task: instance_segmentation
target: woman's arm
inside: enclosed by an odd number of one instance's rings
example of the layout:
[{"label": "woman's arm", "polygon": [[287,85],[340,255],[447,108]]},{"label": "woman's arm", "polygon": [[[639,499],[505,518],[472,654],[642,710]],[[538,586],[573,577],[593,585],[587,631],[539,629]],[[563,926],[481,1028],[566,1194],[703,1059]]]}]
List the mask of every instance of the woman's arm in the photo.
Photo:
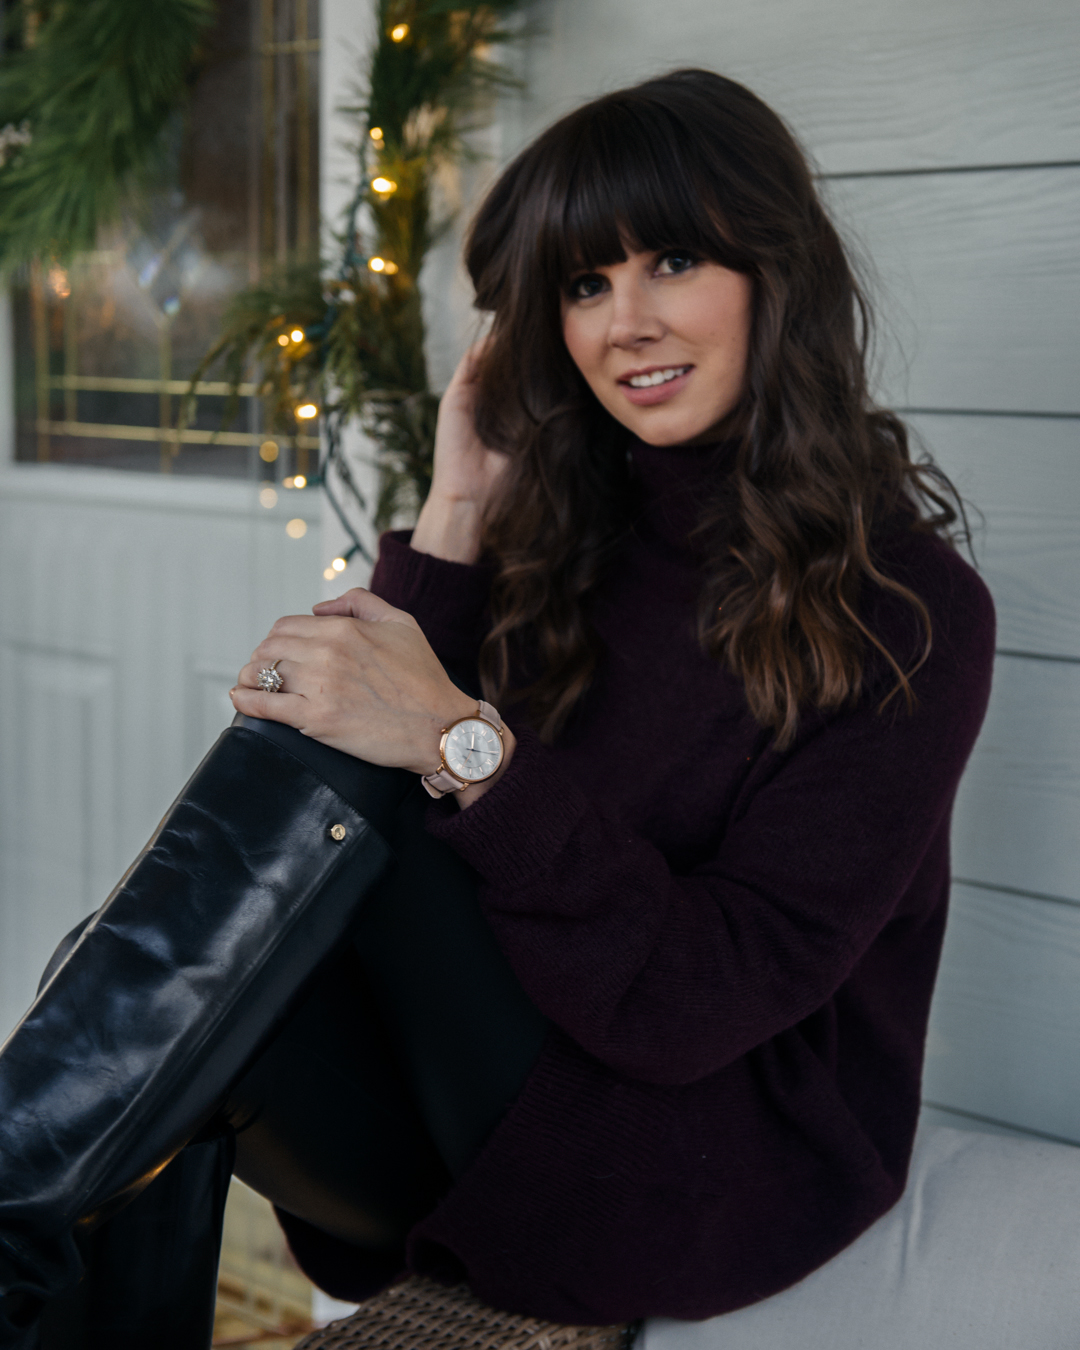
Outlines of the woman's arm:
[{"label": "woman's arm", "polygon": [[[688,1083],[712,1073],[820,1009],[863,959],[924,865],[946,885],[948,820],[954,793],[986,708],[992,658],[993,620],[989,597],[973,573],[952,595],[956,621],[937,623],[933,656],[914,681],[920,704],[913,716],[892,708],[879,715],[870,700],[821,724],[784,757],[768,751],[756,757],[713,856],[686,874],[674,874],[660,851],[577,787],[546,748],[522,733],[515,762],[497,789],[463,816],[446,815],[433,828],[483,875],[482,903],[502,947],[527,992],[541,1010],[592,1055],[632,1077],[660,1083]],[[924,913],[904,916],[913,926],[927,920]]]}]

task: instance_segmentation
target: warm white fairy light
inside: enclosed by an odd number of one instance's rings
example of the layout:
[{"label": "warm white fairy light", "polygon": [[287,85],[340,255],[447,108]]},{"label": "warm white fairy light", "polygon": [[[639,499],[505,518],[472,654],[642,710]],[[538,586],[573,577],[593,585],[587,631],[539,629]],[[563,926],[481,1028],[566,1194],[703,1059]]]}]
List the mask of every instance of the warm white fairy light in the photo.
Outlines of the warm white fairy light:
[{"label": "warm white fairy light", "polygon": [[345,570],[347,564],[345,559],[339,556],[334,559],[331,564],[331,567],[335,573],[339,573]]},{"label": "warm white fairy light", "polygon": [[306,534],[308,526],[306,521],[301,518],[293,518],[286,523],[286,532],[291,539],[300,539]]},{"label": "warm white fairy light", "polygon": [[303,330],[296,328],[291,331],[290,335],[289,335],[293,343],[298,343],[304,340],[304,334]]},{"label": "warm white fairy light", "polygon": [[399,43],[405,39],[409,34],[410,28],[407,23],[399,23],[390,30],[390,37],[394,42]]},{"label": "warm white fairy light", "polygon": [[306,475],[298,474],[292,479],[292,484],[295,489],[304,489],[307,485]]},{"label": "warm white fairy light", "polygon": [[272,440],[266,440],[260,446],[259,451],[259,455],[262,460],[267,463],[273,463],[278,458],[279,450],[277,443]]},{"label": "warm white fairy light", "polygon": [[284,347],[289,345],[289,337],[285,334],[278,335],[277,344]]},{"label": "warm white fairy light", "polygon": [[330,581],[335,579],[336,574],[332,566],[329,566],[324,569],[323,576],[325,580]]},{"label": "warm white fairy light", "polygon": [[268,485],[264,485],[259,492],[259,501],[261,506],[267,509],[273,508],[277,503],[278,495],[275,489]]},{"label": "warm white fairy light", "polygon": [[396,182],[386,177],[380,175],[371,180],[371,185],[373,190],[378,194],[382,196],[386,196],[390,195],[396,191],[398,186]]},{"label": "warm white fairy light", "polygon": [[315,418],[318,414],[318,407],[313,403],[305,403],[298,406],[295,411],[296,418],[303,420],[309,420]]}]

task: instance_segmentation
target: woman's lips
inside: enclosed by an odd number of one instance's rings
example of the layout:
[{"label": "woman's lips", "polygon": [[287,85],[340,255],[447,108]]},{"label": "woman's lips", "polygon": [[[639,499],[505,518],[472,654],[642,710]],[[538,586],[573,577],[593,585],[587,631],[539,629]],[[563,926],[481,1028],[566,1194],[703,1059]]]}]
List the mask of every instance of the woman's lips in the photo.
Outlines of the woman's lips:
[{"label": "woman's lips", "polygon": [[620,388],[630,402],[638,406],[646,406],[658,404],[671,398],[685,387],[694,370],[692,365],[687,371],[662,384],[649,386],[644,388],[636,388],[622,380],[618,382]]}]

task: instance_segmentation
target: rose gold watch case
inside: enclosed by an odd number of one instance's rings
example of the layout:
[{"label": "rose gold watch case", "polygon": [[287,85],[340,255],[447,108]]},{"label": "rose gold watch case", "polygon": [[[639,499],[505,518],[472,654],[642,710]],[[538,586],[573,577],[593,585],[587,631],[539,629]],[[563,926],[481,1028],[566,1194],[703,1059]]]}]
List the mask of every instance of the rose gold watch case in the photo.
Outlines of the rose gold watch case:
[{"label": "rose gold watch case", "polygon": [[[487,718],[482,716],[477,712],[457,719],[443,729],[439,744],[440,762],[439,768],[430,777],[435,778],[440,772],[445,772],[462,784],[462,790],[470,786],[487,781],[497,773],[502,764],[505,753],[505,744],[502,727],[496,725]],[[468,721],[478,721],[494,730],[499,738],[500,752],[498,761],[492,770],[481,777],[466,780],[449,767],[446,758],[446,748],[447,738],[456,726]]]}]

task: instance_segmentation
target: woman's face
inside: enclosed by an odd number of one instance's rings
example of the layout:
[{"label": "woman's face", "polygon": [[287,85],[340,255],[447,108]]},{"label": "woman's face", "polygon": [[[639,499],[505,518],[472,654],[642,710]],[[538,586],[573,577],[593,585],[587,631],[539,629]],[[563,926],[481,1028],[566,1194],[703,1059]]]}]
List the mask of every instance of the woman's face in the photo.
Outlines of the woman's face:
[{"label": "woman's face", "polygon": [[741,397],[746,370],[751,317],[752,282],[747,276],[678,249],[661,252],[630,252],[624,261],[575,275],[562,300],[563,335],[569,353],[602,406],[643,441],[659,447],[712,439]]}]

